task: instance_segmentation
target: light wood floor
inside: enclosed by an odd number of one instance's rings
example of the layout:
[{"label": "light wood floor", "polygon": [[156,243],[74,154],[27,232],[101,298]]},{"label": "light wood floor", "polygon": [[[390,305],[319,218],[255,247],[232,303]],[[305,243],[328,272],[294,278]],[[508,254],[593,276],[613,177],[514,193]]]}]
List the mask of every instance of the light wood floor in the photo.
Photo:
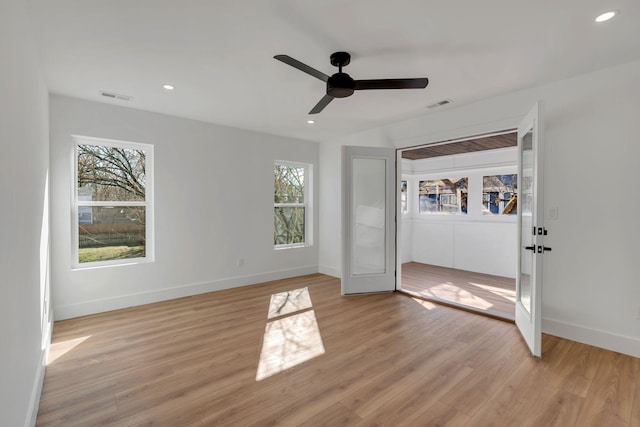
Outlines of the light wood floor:
[{"label": "light wood floor", "polygon": [[436,302],[443,302],[513,321],[515,313],[515,279],[419,263],[411,262],[402,264],[402,289]]},{"label": "light wood floor", "polygon": [[531,358],[514,325],[427,302],[398,293],[340,297],[338,279],[318,274],[180,299],[55,323],[50,363],[47,368],[37,426],[250,426],[374,426],[640,426],[640,359],[549,336],[543,336],[543,359]]}]

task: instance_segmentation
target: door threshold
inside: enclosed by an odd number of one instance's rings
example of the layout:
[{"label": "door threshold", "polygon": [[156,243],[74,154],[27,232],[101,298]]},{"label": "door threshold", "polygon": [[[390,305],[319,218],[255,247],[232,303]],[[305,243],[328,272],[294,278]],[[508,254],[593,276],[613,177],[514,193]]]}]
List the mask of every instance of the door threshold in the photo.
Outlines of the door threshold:
[{"label": "door threshold", "polygon": [[434,297],[427,296],[414,292],[402,289],[399,289],[398,292],[407,296],[420,299],[440,305],[460,310],[490,318],[503,321],[510,323],[515,324],[515,316],[510,316],[490,310],[484,310],[461,304]]}]

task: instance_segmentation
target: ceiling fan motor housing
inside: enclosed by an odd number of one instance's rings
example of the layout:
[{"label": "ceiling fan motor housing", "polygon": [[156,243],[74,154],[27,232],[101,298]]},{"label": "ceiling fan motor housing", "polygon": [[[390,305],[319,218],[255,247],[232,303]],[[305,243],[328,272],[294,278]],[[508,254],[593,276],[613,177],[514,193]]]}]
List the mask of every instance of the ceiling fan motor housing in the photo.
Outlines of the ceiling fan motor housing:
[{"label": "ceiling fan motor housing", "polygon": [[346,73],[340,73],[340,72],[332,75],[327,81],[327,89],[326,91],[328,95],[338,98],[342,98],[347,97],[353,94],[355,89],[355,81]]}]

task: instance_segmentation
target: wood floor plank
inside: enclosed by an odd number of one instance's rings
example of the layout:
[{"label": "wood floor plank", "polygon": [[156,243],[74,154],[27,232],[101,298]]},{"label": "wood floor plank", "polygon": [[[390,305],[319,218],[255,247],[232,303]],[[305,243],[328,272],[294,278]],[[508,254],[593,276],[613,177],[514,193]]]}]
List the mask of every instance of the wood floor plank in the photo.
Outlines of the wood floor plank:
[{"label": "wood floor plank", "polygon": [[[442,402],[454,407],[471,417],[486,404],[518,368],[524,359],[531,357],[526,349],[522,347],[520,342],[513,340],[500,347],[496,347],[491,357],[477,367],[465,382],[459,384],[442,398]],[[521,362],[513,363],[514,359]]]},{"label": "wood floor plank", "polygon": [[[589,420],[579,421],[579,417],[585,408],[585,404],[584,399],[569,392],[562,390],[542,390],[538,395],[536,399],[531,399],[528,412],[519,421],[520,425],[528,427],[551,426],[555,427],[574,426],[588,426],[584,422]],[[612,424],[591,424],[594,425],[609,426]]]},{"label": "wood floor plank", "polygon": [[[549,392],[547,385],[549,377],[541,370],[542,362],[532,357],[524,357],[515,372],[508,377],[498,389],[477,412],[470,421],[468,427],[478,427],[487,425],[487,420],[499,420],[506,425],[519,425],[524,422],[519,418],[527,412],[533,403],[540,401],[540,394]],[[555,388],[550,391],[555,393]]]},{"label": "wood floor plank", "polygon": [[336,403],[331,405],[319,412],[312,415],[305,421],[297,425],[300,427],[323,427],[344,426],[355,425],[363,420],[343,405],[339,403]]},{"label": "wood floor plank", "polygon": [[[632,411],[630,425],[640,426],[640,378],[636,378],[636,385],[634,397],[634,402],[632,407]],[[640,358],[635,360],[638,372],[640,372]]]},{"label": "wood floor plank", "polygon": [[[340,297],[340,280],[318,273],[89,316],[55,323],[52,340],[52,358],[47,367],[37,422],[38,426],[243,426],[290,425],[321,426],[417,426],[444,425],[465,426],[506,425],[511,421],[527,419],[531,425],[639,425],[640,397],[640,360],[544,334],[542,360],[533,359],[514,325],[395,293]],[[313,317],[317,323],[317,340],[306,340],[303,323],[279,321],[299,314],[295,312],[268,319],[271,295],[306,287],[309,292]],[[270,339],[264,332],[275,329],[287,346],[280,347],[279,359],[304,354],[305,347],[321,343],[323,351],[289,366],[285,364],[263,379],[257,379],[261,359]]]},{"label": "wood floor plank", "polygon": [[546,361],[548,369],[552,371],[553,375],[548,381],[557,387],[558,383],[562,383],[562,388],[566,391],[585,398],[593,382],[600,362],[599,358],[602,357],[602,352],[598,351],[595,347],[575,342],[563,341],[560,345],[566,345],[566,352],[562,355],[562,359],[553,364],[551,361]]},{"label": "wood floor plank", "polygon": [[[462,427],[467,425],[469,417],[463,413],[452,407],[444,404],[440,402],[436,402],[433,406],[423,413],[409,424],[406,424],[407,427]],[[404,423],[400,425],[405,425]]]},{"label": "wood floor plank", "polygon": [[[406,426],[424,424],[425,420],[429,420],[434,410],[434,406],[439,404],[438,399],[456,385],[465,380],[473,369],[459,365],[457,362],[449,360],[441,364],[432,364],[427,361],[421,370],[417,372],[410,378],[414,381],[402,381],[401,384],[409,383],[402,393],[397,393],[392,397],[387,399],[365,418],[365,424],[371,424],[372,420],[381,425]],[[461,414],[463,419],[468,420],[468,416]],[[424,380],[429,377],[429,381]]]},{"label": "wood floor plank", "polygon": [[586,425],[628,425],[631,421],[634,396],[638,381],[638,370],[637,363],[630,357],[615,352],[603,352],[598,364],[595,375],[585,399],[585,409],[578,420]]}]

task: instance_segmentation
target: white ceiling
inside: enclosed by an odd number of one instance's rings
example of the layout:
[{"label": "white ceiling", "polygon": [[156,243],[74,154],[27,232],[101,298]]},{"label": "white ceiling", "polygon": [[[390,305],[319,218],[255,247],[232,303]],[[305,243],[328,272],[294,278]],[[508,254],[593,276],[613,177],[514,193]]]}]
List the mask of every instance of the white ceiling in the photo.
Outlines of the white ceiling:
[{"label": "white ceiling", "polygon": [[[320,141],[436,111],[425,107],[446,98],[454,101],[451,108],[488,97],[588,72],[640,58],[640,2],[634,0],[163,0],[29,0],[50,92],[274,134]],[[336,99],[308,125],[308,113],[325,92],[324,83],[272,58],[277,54],[287,54],[329,75],[338,70],[329,63],[329,54],[340,49],[352,53],[352,63],[343,70],[356,79],[429,77],[430,83],[425,90],[359,91],[347,99]],[[612,8],[621,11],[613,20],[596,25],[595,16]],[[131,101],[110,100],[98,94],[101,90],[134,97]],[[167,82],[176,86],[171,93],[160,87]]]}]

